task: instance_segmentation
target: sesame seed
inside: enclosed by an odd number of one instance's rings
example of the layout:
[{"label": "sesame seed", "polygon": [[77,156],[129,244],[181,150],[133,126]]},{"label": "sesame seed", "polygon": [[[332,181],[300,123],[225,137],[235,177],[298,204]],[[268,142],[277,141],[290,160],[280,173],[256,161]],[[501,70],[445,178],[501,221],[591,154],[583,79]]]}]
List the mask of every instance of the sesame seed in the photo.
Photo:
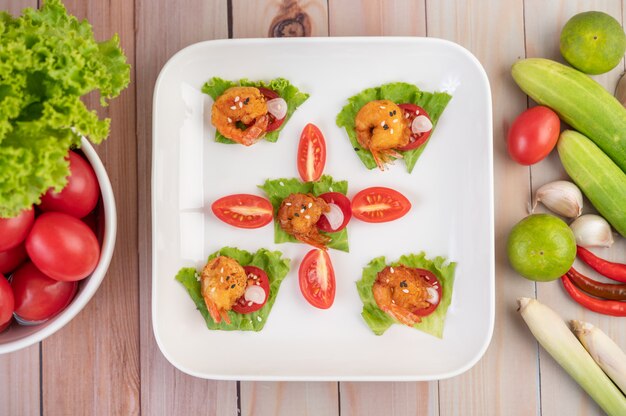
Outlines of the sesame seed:
[{"label": "sesame seed", "polygon": [[255,282],[256,285],[260,285],[260,282],[256,281],[258,282]]},{"label": "sesame seed", "polygon": [[236,110],[236,106],[231,106],[230,109],[232,110]]},{"label": "sesame seed", "polygon": [[393,116],[394,114],[393,110],[392,112],[391,110],[389,113],[390,116]]},{"label": "sesame seed", "polygon": [[392,304],[395,304],[395,300],[392,300]]},{"label": "sesame seed", "polygon": [[233,284],[229,287],[232,289],[236,287],[235,286],[237,285]]},{"label": "sesame seed", "polygon": [[248,306],[251,306],[253,302],[251,301],[249,301],[248,304]]},{"label": "sesame seed", "polygon": [[216,288],[214,287],[212,287],[211,290],[212,293],[215,292]]},{"label": "sesame seed", "polygon": [[300,216],[299,213],[295,213],[294,215],[295,217],[299,217]]},{"label": "sesame seed", "polygon": [[397,123],[399,120],[398,119],[394,119],[393,122],[393,123]]},{"label": "sesame seed", "polygon": [[383,106],[378,107],[381,109],[385,109],[387,107]]},{"label": "sesame seed", "polygon": [[409,290],[408,289],[404,289],[401,291],[407,294],[409,293]]},{"label": "sesame seed", "polygon": [[385,126],[385,122],[383,120],[381,123],[381,127],[384,127]]},{"label": "sesame seed", "polygon": [[390,267],[390,271],[392,274],[396,272],[395,271],[393,267]]},{"label": "sesame seed", "polygon": [[410,118],[410,114],[409,113],[405,113],[405,118]]},{"label": "sesame seed", "polygon": [[222,276],[220,279],[221,284],[222,283],[224,282],[224,278]]},{"label": "sesame seed", "polygon": [[286,206],[290,206],[293,205],[289,202],[286,202],[285,204]]},{"label": "sesame seed", "polygon": [[256,275],[252,275],[252,279],[255,280],[259,279],[258,278],[258,276]]},{"label": "sesame seed", "polygon": [[304,213],[305,209],[304,208],[299,211],[302,213]]},{"label": "sesame seed", "polygon": [[389,283],[389,279],[386,279],[386,283]]},{"label": "sesame seed", "polygon": [[261,316],[257,316],[257,319],[260,323],[262,320]]},{"label": "sesame seed", "polygon": [[241,102],[239,102],[239,108],[242,108],[243,107],[243,103]]},{"label": "sesame seed", "polygon": [[333,192],[333,188],[331,187],[329,187],[329,191],[332,192]]},{"label": "sesame seed", "polygon": [[228,119],[227,117],[228,123],[232,123],[232,120],[229,116]]},{"label": "sesame seed", "polygon": [[308,208],[311,208],[313,204],[312,203],[311,201],[308,205]]},{"label": "sesame seed", "polygon": [[244,100],[244,104],[248,105],[247,104],[249,103],[250,99],[250,97],[248,97]]},{"label": "sesame seed", "polygon": [[223,273],[224,272],[224,268],[223,267],[220,269],[220,273]]},{"label": "sesame seed", "polygon": [[310,219],[310,216],[309,215],[305,215],[305,219],[308,219],[306,220]]},{"label": "sesame seed", "polygon": [[235,103],[240,101],[240,97],[238,96],[236,96],[234,100]]},{"label": "sesame seed", "polygon": [[390,129],[390,134],[393,134],[394,133],[394,129],[392,129],[394,128]]},{"label": "sesame seed", "polygon": [[283,182],[281,180],[279,183],[280,186],[285,186]]}]

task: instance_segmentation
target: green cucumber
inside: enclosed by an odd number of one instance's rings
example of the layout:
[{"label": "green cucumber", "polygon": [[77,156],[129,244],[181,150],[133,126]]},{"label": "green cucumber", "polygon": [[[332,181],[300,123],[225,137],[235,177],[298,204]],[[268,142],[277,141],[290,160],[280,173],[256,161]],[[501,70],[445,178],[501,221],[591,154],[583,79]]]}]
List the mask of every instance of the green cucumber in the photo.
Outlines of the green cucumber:
[{"label": "green cucumber", "polygon": [[593,141],[620,167],[622,171],[626,173],[626,110],[619,101],[610,94],[598,83],[586,75],[579,71],[548,59],[531,58],[518,61],[512,67],[512,75],[515,81],[522,90],[539,104],[550,107],[559,115],[561,119]]},{"label": "green cucumber", "polygon": [[557,148],[560,159],[567,173],[599,212],[622,236],[626,237],[626,175],[603,151],[584,135],[572,130],[565,130],[561,134],[557,144]]}]

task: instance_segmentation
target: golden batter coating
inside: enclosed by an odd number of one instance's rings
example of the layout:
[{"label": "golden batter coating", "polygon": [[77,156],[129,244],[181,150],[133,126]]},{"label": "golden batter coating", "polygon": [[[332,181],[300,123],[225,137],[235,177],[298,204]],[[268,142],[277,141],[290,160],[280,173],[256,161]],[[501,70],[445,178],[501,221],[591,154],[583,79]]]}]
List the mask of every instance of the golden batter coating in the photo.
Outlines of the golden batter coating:
[{"label": "golden batter coating", "polygon": [[206,304],[208,310],[213,320],[218,324],[223,318],[228,324],[230,321],[227,312],[231,310],[236,301],[243,295],[247,286],[247,277],[243,267],[234,259],[224,256],[218,256],[208,262],[202,271],[201,276],[201,292]]},{"label": "golden batter coating", "polygon": [[329,237],[319,234],[316,224],[323,213],[329,212],[330,208],[326,202],[322,199],[309,194],[295,193],[285,198],[282,202],[278,212],[277,218],[282,229],[289,234],[301,241],[319,248],[326,249],[326,244],[330,241]]},{"label": "golden batter coating", "polygon": [[[227,138],[247,146],[255,143],[265,135],[269,121],[268,111],[265,98],[258,88],[252,87],[232,87],[227,90],[217,98],[212,107],[211,122],[222,135]],[[237,125],[238,121],[249,127],[245,129],[240,129]]]}]

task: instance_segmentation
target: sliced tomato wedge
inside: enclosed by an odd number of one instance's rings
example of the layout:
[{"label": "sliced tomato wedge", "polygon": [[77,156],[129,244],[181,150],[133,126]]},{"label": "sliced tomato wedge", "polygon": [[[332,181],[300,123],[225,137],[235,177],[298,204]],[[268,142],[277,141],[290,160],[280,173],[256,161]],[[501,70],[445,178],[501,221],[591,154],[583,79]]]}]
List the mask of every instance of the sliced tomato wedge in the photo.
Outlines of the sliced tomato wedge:
[{"label": "sliced tomato wedge", "polygon": [[334,270],[329,256],[326,250],[315,249],[308,252],[303,259],[299,268],[299,283],[301,291],[306,300],[313,306],[322,309],[327,309],[331,307],[334,301],[336,286]]},{"label": "sliced tomato wedge", "polygon": [[213,203],[211,208],[215,216],[222,221],[228,224],[236,227],[250,229],[263,227],[273,220],[273,207],[269,201],[259,196],[248,194],[235,194],[220,198]]},{"label": "sliced tomato wedge", "polygon": [[419,268],[416,268],[420,276],[423,280],[427,286],[427,289],[429,293],[429,297],[426,301],[430,304],[427,308],[419,309],[413,311],[414,314],[423,317],[428,316],[434,312],[438,306],[441,300],[442,296],[442,288],[440,283],[435,274],[428,270]]},{"label": "sliced tomato wedge", "polygon": [[346,227],[352,216],[351,201],[344,195],[337,192],[330,192],[319,195],[319,198],[323,199],[330,207],[330,212],[322,215],[316,225],[319,230],[326,232],[336,232],[340,231]]},{"label": "sliced tomato wedge", "polygon": [[326,161],[326,146],[324,137],[320,130],[314,125],[309,122],[304,128],[301,134],[299,145],[298,147],[297,162],[298,171],[303,181],[308,182],[317,180],[322,176]]},{"label": "sliced tomato wedge", "polygon": [[[410,128],[413,121],[417,116],[422,115],[426,117],[430,120],[430,116],[428,114],[423,108],[411,103],[399,104],[399,107],[403,110],[405,118],[407,121]],[[409,140],[409,144],[403,147],[396,149],[402,151],[406,151],[418,148],[426,142],[430,136],[432,130],[422,133],[417,134],[412,132]]]},{"label": "sliced tomato wedge", "polygon": [[370,187],[359,192],[352,198],[352,212],[354,217],[362,221],[373,223],[387,222],[395,220],[405,215],[411,208],[411,203],[406,197],[397,191],[384,187]]},{"label": "sliced tomato wedge", "polygon": [[[281,119],[276,119],[272,114],[268,114],[269,118],[269,122],[267,127],[266,132],[271,132],[278,129],[282,125],[286,118],[286,116]],[[263,95],[267,101],[274,99],[279,97],[279,94],[272,90],[262,87],[258,87],[259,90]]]},{"label": "sliced tomato wedge", "polygon": [[[244,269],[248,278],[247,287],[246,291],[242,297],[237,300],[233,306],[233,311],[243,314],[248,314],[260,310],[266,303],[269,298],[270,292],[270,285],[268,275],[261,269],[254,266],[245,266]],[[260,291],[257,289],[250,289],[253,287],[259,287],[264,293],[264,298],[261,303],[255,302],[255,300],[260,300]]]}]

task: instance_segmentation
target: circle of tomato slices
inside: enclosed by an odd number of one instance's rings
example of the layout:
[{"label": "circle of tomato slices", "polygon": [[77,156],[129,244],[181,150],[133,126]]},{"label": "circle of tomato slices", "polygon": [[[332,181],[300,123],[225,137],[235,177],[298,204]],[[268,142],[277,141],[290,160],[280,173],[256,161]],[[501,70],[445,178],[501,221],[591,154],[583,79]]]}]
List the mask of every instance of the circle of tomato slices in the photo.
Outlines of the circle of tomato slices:
[{"label": "circle of tomato slices", "polygon": [[273,207],[269,201],[261,197],[250,194],[235,194],[220,198],[213,203],[211,207],[212,211],[217,218],[226,223],[236,227],[250,229],[263,227],[273,220]]},{"label": "circle of tomato slices", "polygon": [[[316,225],[319,230],[326,232],[338,232],[345,228],[350,220],[352,215],[351,202],[345,195],[337,192],[329,192],[319,195],[319,198],[323,199],[330,206],[332,204],[336,205],[343,215],[343,220],[339,227],[333,229],[325,213],[321,216]],[[336,215],[332,212],[336,208],[331,207],[330,215]]]},{"label": "circle of tomato slices", "polygon": [[423,280],[427,287],[427,288],[431,288],[430,294],[434,288],[434,290],[436,293],[436,297],[434,294],[428,299],[429,307],[415,310],[412,312],[416,315],[423,317],[427,316],[431,314],[435,311],[439,304],[441,300],[442,296],[442,288],[440,283],[436,276],[430,271],[425,269],[417,268],[419,275]]},{"label": "circle of tomato slices", "polygon": [[303,181],[307,182],[316,181],[321,177],[326,163],[326,145],[324,137],[319,128],[309,122],[304,128],[301,134],[297,155],[297,165],[298,171]]},{"label": "circle of tomato slices", "polygon": [[334,301],[336,288],[335,276],[333,266],[326,250],[315,249],[308,252],[303,259],[299,268],[299,283],[301,291],[306,300],[313,306],[322,309],[327,309],[331,307]]},{"label": "circle of tomato slices", "polygon": [[[268,113],[269,118],[269,122],[267,127],[266,132],[271,132],[277,130],[282,125],[286,118],[286,116],[281,119],[276,119],[272,114]],[[257,87],[266,100],[267,101],[277,98],[279,98],[279,94],[272,90],[261,87]]]},{"label": "circle of tomato slices", "polygon": [[370,187],[359,192],[352,198],[352,214],[358,219],[365,222],[376,223],[393,221],[405,215],[411,208],[411,203],[406,197],[397,191],[384,187]]},{"label": "circle of tomato slices", "polygon": [[[404,112],[405,119],[410,127],[413,121],[418,115],[422,115],[426,117],[430,120],[430,117],[426,111],[422,108],[414,104],[408,103],[403,104],[398,105]],[[406,151],[414,149],[419,147],[427,141],[432,131],[431,129],[430,131],[422,133],[417,134],[412,132],[409,140],[409,144],[403,147],[396,149],[402,151]]]},{"label": "circle of tomato slices", "polygon": [[261,269],[254,266],[245,266],[244,269],[248,279],[247,286],[256,285],[260,286],[265,291],[265,300],[261,303],[254,303],[245,299],[245,294],[236,301],[232,308],[236,313],[247,314],[260,310],[266,303],[269,298],[270,292],[270,285],[268,275]]}]

